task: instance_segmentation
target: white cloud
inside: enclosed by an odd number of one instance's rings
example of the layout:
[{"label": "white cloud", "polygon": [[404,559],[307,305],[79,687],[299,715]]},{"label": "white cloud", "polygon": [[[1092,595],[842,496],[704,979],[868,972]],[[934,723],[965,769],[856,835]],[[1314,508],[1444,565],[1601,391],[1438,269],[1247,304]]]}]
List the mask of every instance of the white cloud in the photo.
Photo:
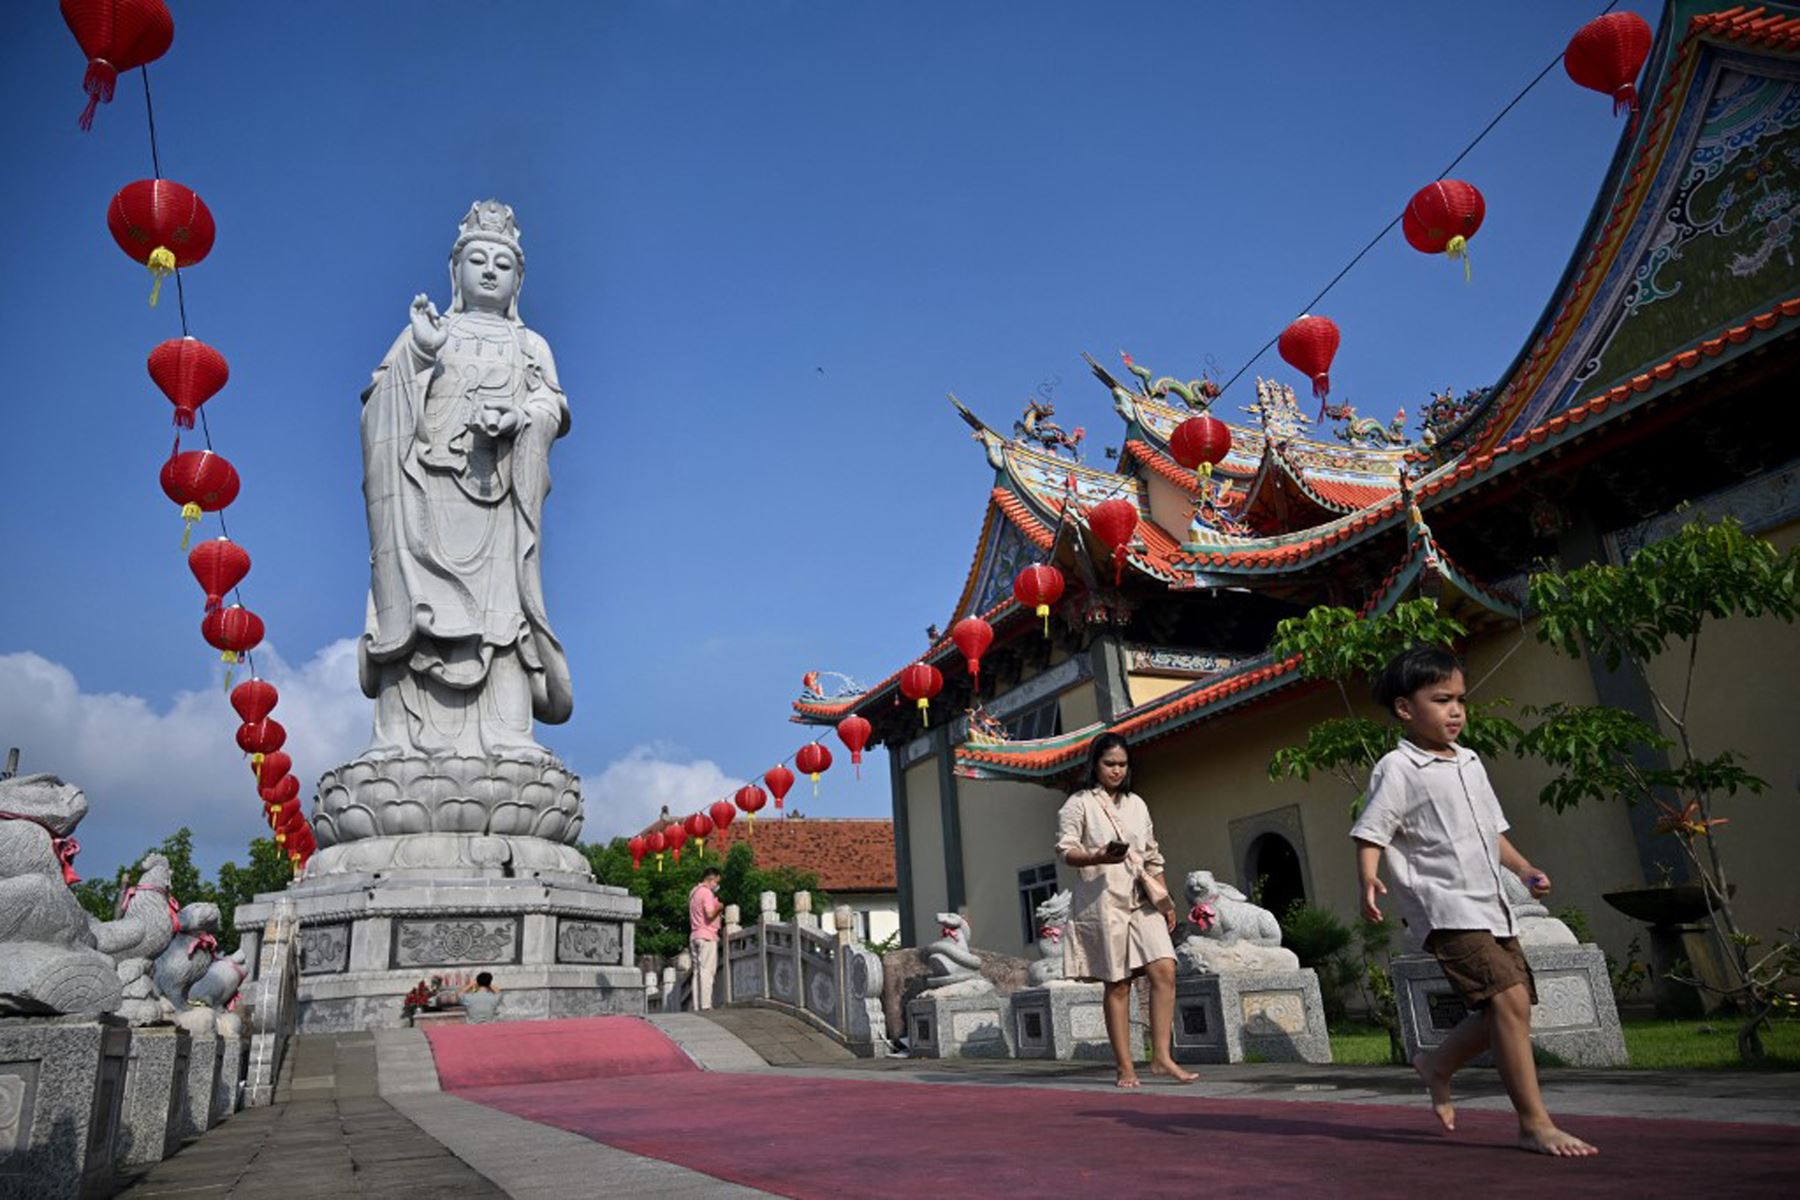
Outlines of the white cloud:
[{"label": "white cloud", "polygon": [[586,820],[581,837],[586,841],[601,842],[616,836],[631,836],[654,819],[665,805],[679,818],[721,799],[736,786],[711,760],[675,761],[673,748],[661,743],[637,746],[597,774],[582,777]]},{"label": "white cloud", "polygon": [[[222,685],[179,693],[162,712],[141,696],[83,691],[71,670],[31,652],[0,655],[0,740],[22,748],[21,770],[55,773],[87,791],[90,812],[77,834],[85,848],[77,866],[87,874],[107,872],[184,824],[194,831],[197,860],[208,869],[229,856],[242,861],[248,840],[266,830],[247,760],[233,740],[239,720]],[[271,644],[257,651],[258,670],[281,694],[274,716],[289,732],[285,750],[295,759],[295,773],[307,788],[324,768],[346,761],[367,745],[371,711],[356,682],[354,638],[329,644],[298,669],[289,667]]]},{"label": "white cloud", "polygon": [[[77,865],[86,875],[106,873],[185,824],[194,832],[196,859],[208,871],[228,857],[242,861],[248,840],[266,830],[247,762],[233,740],[239,721],[222,686],[178,693],[164,711],[138,695],[82,691],[74,672],[33,652],[0,655],[0,750],[13,745],[23,748],[22,770],[54,773],[85,789],[91,807],[77,835],[85,846]],[[281,694],[274,716],[288,731],[287,745],[309,809],[313,784],[323,770],[354,758],[370,740],[371,706],[356,681],[356,638],[330,643],[297,669],[289,666],[269,643],[257,650],[258,670]],[[696,810],[731,792],[736,784],[709,760],[687,761],[668,743],[642,744],[583,781],[586,815],[583,840],[600,841],[636,833],[666,805],[679,816]]]}]

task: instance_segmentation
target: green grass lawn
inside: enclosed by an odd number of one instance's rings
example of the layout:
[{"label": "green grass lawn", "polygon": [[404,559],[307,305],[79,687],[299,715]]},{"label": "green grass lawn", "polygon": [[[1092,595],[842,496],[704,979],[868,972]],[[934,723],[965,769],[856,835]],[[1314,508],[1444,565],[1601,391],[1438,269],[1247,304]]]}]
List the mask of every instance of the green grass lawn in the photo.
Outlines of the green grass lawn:
[{"label": "green grass lawn", "polygon": [[[1623,1026],[1631,1067],[1647,1069],[1716,1069],[1741,1068],[1735,1043],[1736,1023],[1722,1017],[1709,1022],[1654,1020],[1627,1020]],[[1388,1064],[1388,1034],[1378,1026],[1348,1023],[1330,1032],[1334,1061],[1340,1064]],[[1769,1058],[1764,1069],[1800,1070],[1800,1021],[1779,1021],[1762,1036]]]}]

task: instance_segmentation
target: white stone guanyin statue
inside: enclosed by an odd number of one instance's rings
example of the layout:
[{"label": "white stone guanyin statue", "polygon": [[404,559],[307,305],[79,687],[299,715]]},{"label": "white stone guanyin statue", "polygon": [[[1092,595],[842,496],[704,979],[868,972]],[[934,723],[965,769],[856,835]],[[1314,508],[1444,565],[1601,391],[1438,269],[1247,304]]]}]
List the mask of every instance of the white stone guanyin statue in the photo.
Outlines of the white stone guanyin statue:
[{"label": "white stone guanyin statue", "polygon": [[[518,316],[525,255],[511,208],[489,199],[470,208],[450,255],[451,303],[443,314],[421,293],[362,396],[361,432],[372,574],[357,664],[362,691],[376,702],[372,743],[357,759],[321,777],[314,824],[321,849],[310,874],[407,867],[531,868],[587,874],[586,862],[570,848],[581,826],[579,781],[534,738],[534,722],[563,723],[573,711],[572,685],[566,656],[549,623],[541,580],[542,527],[552,444],[570,429],[569,409],[548,344]],[[425,843],[412,836],[429,833],[465,836]],[[411,838],[406,846],[370,843]]]},{"label": "white stone guanyin statue", "polygon": [[1238,888],[1216,881],[1210,871],[1193,871],[1186,876],[1185,891],[1190,907],[1190,925],[1195,931],[1176,946],[1177,970],[1186,973],[1290,972],[1299,970],[1298,956],[1280,945],[1281,929],[1273,913],[1250,902]]}]

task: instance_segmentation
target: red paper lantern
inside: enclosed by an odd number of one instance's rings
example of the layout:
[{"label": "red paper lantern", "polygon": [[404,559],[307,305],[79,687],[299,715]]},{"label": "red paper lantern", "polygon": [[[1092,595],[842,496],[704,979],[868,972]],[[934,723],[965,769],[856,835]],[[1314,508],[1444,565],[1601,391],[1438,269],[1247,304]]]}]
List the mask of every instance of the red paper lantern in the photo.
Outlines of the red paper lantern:
[{"label": "red paper lantern", "polygon": [[277,751],[264,756],[262,760],[255,768],[255,774],[259,787],[271,787],[289,774],[292,768],[292,758],[284,752]]},{"label": "red paper lantern", "polygon": [[[821,774],[832,766],[832,756],[828,748],[819,742],[815,741],[802,746],[795,754],[795,763],[799,770],[810,776],[816,798]],[[781,807],[778,800],[777,807]]]},{"label": "red paper lantern", "polygon": [[872,725],[867,719],[852,713],[837,723],[836,730],[839,738],[850,751],[852,763],[856,770],[856,777],[860,780],[860,766],[862,762],[863,752],[872,734]]},{"label": "red paper lantern", "polygon": [[1111,550],[1115,576],[1115,587],[1120,584],[1130,541],[1139,522],[1139,512],[1135,502],[1119,496],[1094,506],[1087,514],[1089,527]]},{"label": "red paper lantern", "polygon": [[252,562],[248,553],[235,543],[224,537],[202,542],[191,551],[188,557],[190,569],[205,594],[205,611],[210,612],[220,607],[224,594],[235,588],[247,574]]},{"label": "red paper lantern", "polygon": [[203,619],[201,630],[204,640],[221,651],[221,660],[227,663],[234,663],[257,646],[264,637],[264,623],[254,613],[238,604],[213,610]]},{"label": "red paper lantern", "polygon": [[921,713],[922,724],[929,725],[929,701],[941,691],[943,684],[942,674],[936,667],[924,662],[917,662],[902,670],[899,681],[902,693],[909,699],[915,701]]},{"label": "red paper lantern", "polygon": [[699,854],[704,858],[705,852],[705,839],[713,832],[714,824],[710,818],[704,813],[695,813],[685,820],[685,828],[688,836],[696,842]]},{"label": "red paper lantern", "polygon": [[230,702],[242,721],[247,723],[261,720],[274,710],[279,700],[279,693],[275,687],[259,678],[253,677],[235,687],[230,694]]},{"label": "red paper lantern", "polygon": [[[782,810],[784,798],[791,788],[795,780],[795,775],[784,765],[778,764],[764,773],[763,782],[773,796],[777,811]],[[817,781],[815,777],[815,796]]]},{"label": "red paper lantern", "polygon": [[753,829],[755,812],[761,809],[768,799],[762,789],[752,784],[747,784],[737,791],[734,798],[738,808],[746,813]]},{"label": "red paper lantern", "polygon": [[709,810],[714,827],[722,833],[732,822],[735,818],[737,810],[732,803],[724,800],[714,801]]},{"label": "red paper lantern", "polygon": [[1639,108],[1635,81],[1648,55],[1653,39],[1651,27],[1641,16],[1631,12],[1613,12],[1595,18],[1582,27],[1572,38],[1565,49],[1563,60],[1568,75],[1578,85],[1613,96],[1615,117],[1624,108],[1629,108],[1634,121]]},{"label": "red paper lantern", "polygon": [[176,452],[165,462],[160,474],[161,487],[170,500],[180,506],[184,527],[182,548],[187,549],[193,526],[203,513],[219,511],[230,505],[238,495],[240,482],[237,472],[225,458],[209,450]]},{"label": "red paper lantern", "polygon": [[175,407],[174,424],[182,428],[193,429],[198,408],[224,387],[228,380],[229,370],[225,359],[218,351],[190,336],[167,340],[154,348],[147,361],[148,372],[155,383]]},{"label": "red paper lantern", "polygon": [[1051,608],[1064,593],[1064,578],[1057,568],[1043,564],[1034,564],[1023,569],[1014,581],[1014,598],[1021,606],[1033,608],[1036,615],[1043,619],[1045,636],[1049,637],[1049,619]]},{"label": "red paper lantern", "polygon": [[964,657],[974,687],[979,690],[980,660],[994,640],[994,633],[990,623],[977,616],[969,616],[955,623],[950,631],[952,640]]},{"label": "red paper lantern", "polygon": [[663,854],[667,843],[665,833],[659,830],[648,834],[645,838],[646,846],[649,853],[655,855],[658,873],[663,870]]},{"label": "red paper lantern", "polygon": [[680,823],[671,823],[662,830],[666,845],[672,853],[674,864],[679,864],[681,850],[687,839],[687,833]]},{"label": "red paper lantern", "polygon": [[1453,260],[1461,259],[1467,279],[1471,275],[1466,242],[1479,230],[1485,215],[1485,201],[1479,190],[1464,181],[1447,179],[1437,181],[1419,190],[1412,198],[1403,215],[1402,226],[1404,235],[1409,244],[1421,252],[1430,254],[1443,253]]},{"label": "red paper lantern", "polygon": [[272,806],[280,806],[292,802],[297,802],[300,790],[300,781],[290,774],[283,776],[275,783],[261,787],[258,792],[265,804]]},{"label": "red paper lantern", "polygon": [[61,0],[60,8],[66,23],[89,61],[82,87],[89,97],[77,124],[83,130],[90,130],[98,104],[112,102],[118,74],[141,67],[161,57],[171,46],[174,31],[172,18],[162,0]]},{"label": "red paper lantern", "polygon": [[191,189],[168,179],[133,181],[117,193],[108,208],[107,224],[118,245],[128,256],[148,266],[154,281],[149,303],[155,307],[163,280],[178,268],[194,265],[203,260],[212,247],[215,235],[214,221],[204,202]]},{"label": "red paper lantern", "polygon": [[640,870],[643,856],[648,852],[648,843],[646,837],[639,835],[631,838],[628,843],[628,851],[632,859],[634,871]]},{"label": "red paper lantern", "polygon": [[1180,465],[1197,471],[1197,484],[1203,488],[1209,479],[1215,466],[1226,458],[1230,451],[1232,443],[1229,425],[1207,413],[1186,419],[1174,428],[1169,439],[1169,447],[1172,455]]},{"label": "red paper lantern", "polygon": [[1323,316],[1302,315],[1288,326],[1279,337],[1277,349],[1282,359],[1311,378],[1314,396],[1321,399],[1322,404],[1329,391],[1329,371],[1340,342],[1340,331],[1332,320]]},{"label": "red paper lantern", "polygon": [[281,748],[285,744],[286,732],[283,726],[272,718],[264,718],[258,721],[241,724],[236,735],[237,744],[245,753],[267,755]]}]

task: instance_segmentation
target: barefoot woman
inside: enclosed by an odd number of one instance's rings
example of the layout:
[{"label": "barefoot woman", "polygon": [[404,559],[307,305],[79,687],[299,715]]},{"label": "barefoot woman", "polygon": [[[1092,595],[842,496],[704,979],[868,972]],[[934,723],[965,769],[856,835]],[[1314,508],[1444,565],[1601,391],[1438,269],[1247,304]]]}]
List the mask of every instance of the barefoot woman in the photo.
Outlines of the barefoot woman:
[{"label": "barefoot woman", "polygon": [[1147,974],[1151,986],[1152,1071],[1186,1083],[1196,1077],[1175,1064],[1170,1054],[1174,997],[1174,953],[1170,935],[1177,918],[1165,884],[1160,890],[1162,912],[1150,902],[1141,874],[1162,882],[1164,864],[1145,802],[1131,791],[1126,739],[1113,732],[1097,737],[1090,752],[1085,786],[1070,797],[1059,813],[1058,853],[1080,873],[1074,886],[1071,922],[1064,943],[1065,977],[1103,982],[1106,1027],[1116,1061],[1118,1087],[1138,1087],[1130,1025],[1132,979]]}]

